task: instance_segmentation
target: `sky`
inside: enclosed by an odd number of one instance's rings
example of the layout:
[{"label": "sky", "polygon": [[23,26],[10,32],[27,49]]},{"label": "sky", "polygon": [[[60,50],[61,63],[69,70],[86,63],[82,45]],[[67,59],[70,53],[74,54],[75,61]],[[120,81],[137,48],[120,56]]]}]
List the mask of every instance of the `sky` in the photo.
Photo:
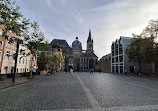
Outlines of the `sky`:
[{"label": "sky", "polygon": [[41,30],[44,32],[46,40],[50,42],[54,39],[65,39],[71,47],[72,42],[78,37],[81,43],[84,50],[86,49],[86,44],[89,33],[89,29],[91,29],[93,41],[94,41],[94,51],[96,55],[100,58],[105,55],[111,52],[111,46],[112,42],[122,36],[132,37],[132,33],[136,34],[140,34],[147,25],[150,20],[158,19],[158,0],[16,0],[18,5],[21,7],[21,11],[25,18],[29,18],[32,21],[38,21],[41,27]]}]

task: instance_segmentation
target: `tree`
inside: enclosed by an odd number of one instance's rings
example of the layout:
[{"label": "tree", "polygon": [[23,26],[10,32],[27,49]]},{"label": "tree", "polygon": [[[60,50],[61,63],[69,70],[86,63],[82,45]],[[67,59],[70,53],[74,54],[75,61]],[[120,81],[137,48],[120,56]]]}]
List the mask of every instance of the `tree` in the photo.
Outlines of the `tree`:
[{"label": "tree", "polygon": [[6,38],[7,38],[7,33],[8,31],[12,31],[14,33],[18,36],[21,36],[22,32],[23,32],[29,28],[27,27],[29,24],[29,19],[24,18],[22,14],[22,13],[19,12],[20,8],[18,5],[17,6],[15,1],[7,0],[1,0],[0,7],[0,25],[4,25],[5,27],[4,33],[3,33]]},{"label": "tree", "polygon": [[19,11],[20,7],[19,6],[15,6],[16,4],[16,2],[15,1],[5,0],[1,0],[0,7],[0,25],[4,25],[5,29],[4,30],[3,36],[10,42],[17,42],[17,46],[15,47],[17,47],[15,57],[15,63],[14,68],[13,81],[12,79],[13,83],[15,80],[15,76],[17,63],[18,53],[19,48],[19,44],[22,42],[20,38],[13,38],[13,37],[9,39],[8,35],[7,34],[8,31],[10,31],[20,37],[24,31],[26,31],[28,27],[27,27],[29,24],[29,19],[24,18],[22,14]]},{"label": "tree", "polygon": [[126,51],[125,51],[127,55],[130,62],[138,62],[139,68],[140,73],[141,71],[141,67],[142,55],[140,50],[141,48],[142,43],[142,39],[141,36],[137,36],[137,38],[135,35],[134,37],[131,41],[131,43],[127,46]]},{"label": "tree", "polygon": [[[7,40],[9,39],[7,33],[9,31],[10,31],[20,37],[18,38],[10,38],[9,42],[17,42],[17,46],[15,57],[15,64],[14,69],[13,82],[15,81],[15,77],[17,62],[19,48],[19,44],[25,42],[33,55],[36,55],[38,45],[40,44],[38,43],[44,42],[44,34],[41,30],[40,32],[39,24],[36,22],[32,22],[30,25],[29,19],[24,18],[22,14],[19,10],[20,10],[20,8],[16,3],[15,1],[7,0],[1,0],[0,5],[0,25],[4,25],[5,27],[5,29],[3,35]],[[29,33],[28,28],[31,28],[32,33]]]},{"label": "tree", "polygon": [[142,43],[140,48],[140,52],[142,56],[142,61],[146,63],[150,63],[150,71],[152,74],[152,69],[151,71],[152,67],[152,62],[156,61],[155,60],[154,55],[154,48],[153,50],[154,46],[153,48],[154,44],[154,40],[153,36],[152,36],[148,38],[143,38],[142,41]]},{"label": "tree", "polygon": [[28,44],[26,44],[30,50],[31,52],[32,53],[36,55],[37,54],[37,50],[40,48],[38,48],[41,44],[42,43],[46,42],[44,40],[44,33],[40,30],[40,26],[37,21],[35,21],[31,23],[30,26],[31,33],[28,32],[28,31],[24,33],[23,32],[24,41]]}]

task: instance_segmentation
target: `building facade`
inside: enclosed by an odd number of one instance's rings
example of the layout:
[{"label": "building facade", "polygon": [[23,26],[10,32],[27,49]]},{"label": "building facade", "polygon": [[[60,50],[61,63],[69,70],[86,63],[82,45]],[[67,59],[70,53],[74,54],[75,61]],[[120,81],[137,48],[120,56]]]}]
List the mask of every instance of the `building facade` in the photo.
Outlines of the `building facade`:
[{"label": "building facade", "polygon": [[4,25],[0,25],[0,73],[3,73],[1,72],[2,68],[1,70],[2,66],[3,58],[4,52],[5,42],[5,38],[3,37],[4,29],[5,29]]},{"label": "building facade", "polygon": [[[15,38],[19,38],[19,37],[9,31],[7,33],[8,38],[4,40],[4,42],[3,49],[4,47],[3,52],[2,64],[1,69],[1,74],[13,73],[14,72],[15,58],[14,58],[16,51],[16,42],[13,41],[12,43],[10,40]],[[4,38],[6,37],[1,37]]]},{"label": "building facade", "polygon": [[121,36],[120,39],[115,39],[117,40],[113,42],[111,46],[111,72],[114,73],[128,73],[133,72],[130,70],[133,70],[134,66],[132,62],[131,64],[128,60],[128,58],[125,52],[125,51],[127,47],[130,43],[132,38],[130,37],[125,37]]},{"label": "building facade", "polygon": [[52,47],[56,47],[61,48],[62,51],[65,56],[65,70],[69,71],[71,67],[72,68],[76,71],[88,71],[92,69],[94,70],[98,70],[98,58],[95,54],[93,48],[93,40],[91,35],[91,31],[90,29],[89,34],[87,41],[87,49],[85,50],[82,49],[82,44],[78,39],[78,37],[76,37],[76,40],[72,42],[72,47],[69,46],[65,40],[58,40],[60,39],[56,40],[56,39],[51,42]]},{"label": "building facade", "polygon": [[38,67],[37,66],[37,57],[32,54],[31,53],[31,52],[26,45],[22,44],[20,44],[19,47],[18,56],[17,67],[16,71],[17,73],[21,73],[30,72],[32,68],[33,73],[34,71],[35,73]]},{"label": "building facade", "polygon": [[109,73],[111,72],[111,53],[109,54],[104,56],[100,59],[98,63],[98,67],[99,71]]},{"label": "building facade", "polygon": [[[132,38],[130,37],[125,37],[121,36],[120,39],[118,39],[112,43],[111,48],[111,72],[114,73],[136,73],[140,72],[138,62],[129,62],[127,54],[126,55],[125,51],[127,47],[131,42]],[[146,74],[155,73],[155,67],[153,63],[152,62],[152,66],[150,68],[150,63],[146,63],[142,62],[140,63],[141,69],[141,73]]]}]

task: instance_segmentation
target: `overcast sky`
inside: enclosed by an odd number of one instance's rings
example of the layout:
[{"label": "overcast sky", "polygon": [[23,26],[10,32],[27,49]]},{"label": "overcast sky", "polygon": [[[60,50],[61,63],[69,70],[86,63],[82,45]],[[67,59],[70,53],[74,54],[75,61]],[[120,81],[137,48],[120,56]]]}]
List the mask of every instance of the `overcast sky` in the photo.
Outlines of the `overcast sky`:
[{"label": "overcast sky", "polygon": [[106,54],[110,53],[111,42],[117,40],[121,36],[125,36],[132,37],[132,33],[140,34],[146,26],[150,20],[158,18],[158,0],[16,0],[18,4],[21,8],[21,11],[26,18],[30,18],[33,22],[35,20],[39,22],[47,40],[50,42],[54,39],[66,39],[70,47],[76,36],[78,36],[82,44],[83,49],[86,49],[86,43],[88,36],[89,30],[91,27],[92,35],[94,42],[94,51],[99,58]]}]

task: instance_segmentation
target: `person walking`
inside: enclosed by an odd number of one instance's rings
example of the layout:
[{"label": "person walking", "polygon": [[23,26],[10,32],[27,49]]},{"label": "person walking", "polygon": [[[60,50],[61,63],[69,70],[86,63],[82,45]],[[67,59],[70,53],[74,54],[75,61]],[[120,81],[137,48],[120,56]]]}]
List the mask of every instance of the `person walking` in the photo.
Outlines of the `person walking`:
[{"label": "person walking", "polygon": [[73,76],[73,69],[71,67],[70,72],[71,76]]}]

